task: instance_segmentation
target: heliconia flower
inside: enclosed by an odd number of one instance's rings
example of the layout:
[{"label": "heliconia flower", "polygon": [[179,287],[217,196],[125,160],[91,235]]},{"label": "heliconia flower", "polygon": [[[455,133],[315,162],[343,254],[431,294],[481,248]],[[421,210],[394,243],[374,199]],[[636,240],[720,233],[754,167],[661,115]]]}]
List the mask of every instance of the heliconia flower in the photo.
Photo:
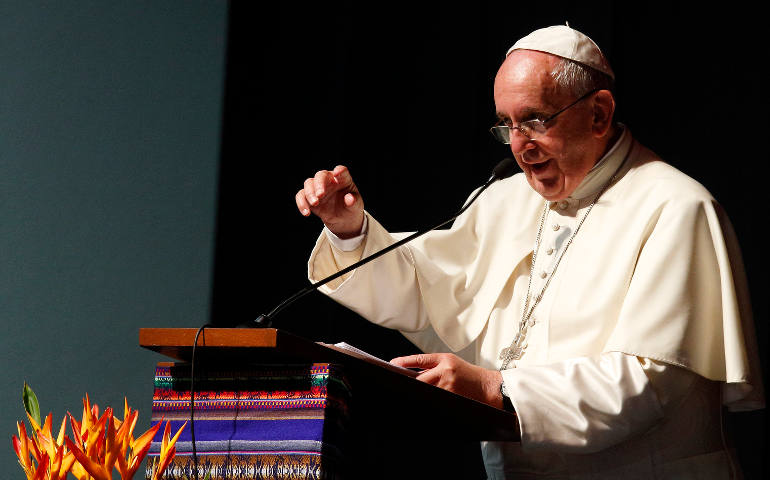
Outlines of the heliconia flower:
[{"label": "heliconia flower", "polygon": [[48,478],[53,479],[59,479],[59,472],[61,468],[62,464],[64,447],[62,445],[61,447],[57,446],[55,454],[51,460],[50,463],[49,475]]},{"label": "heliconia flower", "polygon": [[48,469],[49,459],[46,453],[44,452],[40,462],[38,465],[37,469],[34,473],[30,480],[45,480]]},{"label": "heliconia flower", "polygon": [[38,426],[30,415],[29,419],[34,429],[35,434],[34,439],[36,442],[37,446],[40,450],[44,450],[47,454],[49,459],[53,459],[55,457],[57,445],[51,434],[52,428],[52,414],[49,413],[42,427]]},{"label": "heliconia flower", "polygon": [[[64,480],[72,467],[75,460],[74,456],[69,452],[64,444],[64,435],[66,424],[66,416],[63,422],[56,440],[52,436],[52,417],[50,413],[41,427],[32,417],[28,417],[33,428],[33,437],[27,437],[23,422],[16,423],[20,438],[13,437],[14,448],[19,458],[19,462],[28,478],[34,478],[40,470],[41,465],[45,466],[46,472],[43,477],[46,480]],[[30,456],[38,462],[38,468],[34,468]]]},{"label": "heliconia flower", "polygon": [[114,419],[111,417],[106,420],[107,430],[105,438],[106,442],[105,449],[105,455],[103,465],[108,471],[111,471],[117,459],[121,442],[116,442],[116,432]]},{"label": "heliconia flower", "polygon": [[33,431],[33,436],[28,438],[29,451],[32,457],[36,462],[40,463],[43,455],[45,451],[40,449],[36,440],[35,442],[35,436]]},{"label": "heliconia flower", "polygon": [[57,436],[56,443],[58,445],[64,445],[64,437],[66,429],[66,415],[62,420],[62,422],[60,426],[59,432]]},{"label": "heliconia flower", "polygon": [[[112,412],[112,408],[107,408],[102,416],[97,419],[95,415],[86,422],[84,419],[83,424],[89,424],[84,434],[81,427],[82,439],[85,445],[85,453],[91,458],[97,458],[102,459],[104,455],[105,443],[103,440],[107,422],[111,418]],[[99,413],[97,408],[94,413]]]},{"label": "heliconia flower", "polygon": [[81,423],[79,423],[79,433],[82,437],[88,430],[90,430],[93,425],[97,423],[99,408],[98,410],[98,405],[91,406],[89,397],[87,392],[83,400],[83,413],[81,419]]},{"label": "heliconia flower", "polygon": [[81,444],[83,443],[81,435],[81,423],[76,420],[72,414],[68,410],[67,415],[68,418],[69,416],[71,429],[76,443]]},{"label": "heliconia flower", "polygon": [[127,403],[127,401],[124,397],[124,416],[122,422],[113,417],[117,431],[117,435],[121,440],[120,450],[124,459],[133,438],[133,432],[138,416],[138,412],[131,410]]},{"label": "heliconia flower", "polygon": [[79,480],[90,480],[91,478],[90,474],[84,469],[80,462],[76,460],[74,456],[74,452],[70,449],[70,453],[72,454],[75,461],[72,466],[70,473],[71,473]]},{"label": "heliconia flower", "polygon": [[41,428],[39,424],[31,415],[32,414],[27,413],[27,417],[34,432],[40,429]]},{"label": "heliconia flower", "polygon": [[118,462],[118,469],[121,475],[122,480],[132,479],[135,473],[140,467],[151,446],[151,442],[161,425],[159,422],[145,432],[136,440],[131,438],[128,446],[130,450],[128,459],[122,464]]},{"label": "heliconia flower", "polygon": [[111,472],[98,462],[89,457],[79,446],[75,444],[67,437],[65,437],[65,441],[68,447],[82,467],[96,480],[111,480]]},{"label": "heliconia flower", "polygon": [[[27,411],[33,435],[29,437],[23,422],[17,422],[18,437],[12,435],[12,445],[28,480],[65,480],[69,472],[79,480],[111,480],[111,469],[117,469],[122,480],[131,480],[140,467],[150,448],[152,440],[162,425],[162,421],[151,427],[138,438],[134,440],[133,433],[138,420],[138,412],[130,408],[124,397],[124,414],[122,419],[114,417],[112,408],[106,408],[100,417],[98,404],[92,404],[87,394],[83,400],[83,416],[79,422],[69,411],[63,420],[57,436],[53,437],[51,413],[41,423],[39,415],[34,417]],[[170,438],[170,426],[167,421],[159,459],[161,465],[152,476],[157,480],[177,452],[174,446],[186,424],[181,427],[174,437]],[[65,435],[68,416],[74,440]],[[34,393],[29,389],[31,398]]]},{"label": "heliconia flower", "polygon": [[[61,466],[59,473],[58,480],[65,480],[67,476],[67,473],[70,473],[72,471],[72,467],[76,464],[76,460],[73,453],[67,449],[63,456]],[[62,449],[66,448],[66,446],[63,442]]]},{"label": "heliconia flower", "polygon": [[[17,456],[19,460],[18,460],[22,468],[26,470],[26,466],[22,461],[23,456],[22,455],[22,448],[23,450],[22,442],[15,436],[17,435],[12,435],[12,445]],[[27,459],[29,458],[27,455]]]},{"label": "heliconia flower", "polygon": [[23,422],[17,422],[18,439],[15,435],[11,437],[14,449],[18,458],[19,463],[24,471],[28,479],[34,475],[34,470],[30,456],[30,452],[29,448],[30,440],[27,436],[26,428]]},{"label": "heliconia flower", "polygon": [[[29,455],[31,452],[25,444],[27,444],[32,441],[30,438],[26,437],[26,431],[23,437],[26,440],[21,440],[15,436],[12,436],[13,445],[26,476],[28,480],[46,480],[46,474],[48,473],[49,459],[46,453],[43,453],[38,464],[37,468],[35,468],[30,459]],[[25,429],[22,422],[20,430]]]},{"label": "heliconia flower", "polygon": [[164,430],[158,464],[152,476],[152,480],[159,480],[160,477],[172,460],[176,453],[175,444],[178,438],[185,427],[187,422],[184,423],[176,433],[173,438],[169,439],[170,433],[170,422],[167,421]]},{"label": "heliconia flower", "polygon": [[[76,442],[65,437],[66,444],[77,462],[72,464],[71,473],[79,480],[88,480],[92,477],[99,479],[103,478],[111,479],[110,471],[113,465],[105,465],[105,432],[108,422],[111,426],[112,409],[107,408],[102,416],[98,416],[99,409],[97,405],[91,405],[87,393],[83,401],[83,416],[80,423],[68,412],[72,429]],[[115,456],[113,452],[108,461],[114,462]]]}]

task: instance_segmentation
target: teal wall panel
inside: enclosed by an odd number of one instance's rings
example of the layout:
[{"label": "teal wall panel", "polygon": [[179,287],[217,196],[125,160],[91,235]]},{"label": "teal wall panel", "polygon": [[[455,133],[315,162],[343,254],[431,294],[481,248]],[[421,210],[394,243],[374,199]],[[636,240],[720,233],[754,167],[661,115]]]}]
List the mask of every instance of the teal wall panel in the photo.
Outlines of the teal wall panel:
[{"label": "teal wall panel", "polygon": [[0,1],[0,323],[0,437],[8,439],[0,449],[0,464],[12,479],[17,468],[10,442],[16,420],[24,417],[20,391],[25,380],[37,391],[43,413],[53,411],[55,425],[68,410],[80,416],[82,397],[87,391],[95,403],[122,409],[124,395],[140,412],[140,429],[149,428],[153,367],[162,357],[138,347],[138,329],[145,326],[198,326],[208,321],[213,261],[216,190],[227,24],[227,3],[218,1],[45,2],[36,1]]}]

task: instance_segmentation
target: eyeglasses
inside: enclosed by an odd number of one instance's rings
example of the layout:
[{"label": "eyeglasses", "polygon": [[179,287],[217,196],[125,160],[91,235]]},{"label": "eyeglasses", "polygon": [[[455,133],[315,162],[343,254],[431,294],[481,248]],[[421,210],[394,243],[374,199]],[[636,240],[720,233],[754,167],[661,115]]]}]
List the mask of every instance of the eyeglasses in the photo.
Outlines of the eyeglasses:
[{"label": "eyeglasses", "polygon": [[510,138],[512,130],[517,130],[530,140],[535,140],[545,134],[548,128],[546,124],[553,120],[559,115],[597,91],[599,89],[593,89],[565,107],[545,119],[534,119],[521,122],[517,125],[505,125],[505,120],[501,120],[490,129],[490,131],[495,139],[506,145],[511,143]]}]

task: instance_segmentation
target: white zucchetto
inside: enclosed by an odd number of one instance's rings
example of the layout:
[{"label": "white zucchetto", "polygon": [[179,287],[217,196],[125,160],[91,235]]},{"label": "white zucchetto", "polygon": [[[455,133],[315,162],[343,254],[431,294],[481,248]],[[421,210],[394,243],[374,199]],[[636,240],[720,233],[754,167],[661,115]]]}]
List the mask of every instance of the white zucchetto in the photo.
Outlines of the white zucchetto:
[{"label": "white zucchetto", "polygon": [[506,56],[515,50],[521,49],[538,51],[548,53],[580,63],[606,74],[614,80],[615,76],[607,60],[596,43],[584,34],[565,25],[558,25],[539,29],[520,39],[507,51]]}]

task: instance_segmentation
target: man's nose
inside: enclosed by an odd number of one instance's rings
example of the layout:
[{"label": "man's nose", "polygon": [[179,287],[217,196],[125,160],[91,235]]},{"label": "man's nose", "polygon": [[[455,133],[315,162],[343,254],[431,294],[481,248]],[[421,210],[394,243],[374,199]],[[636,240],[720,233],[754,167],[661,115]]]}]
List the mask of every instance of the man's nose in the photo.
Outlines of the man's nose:
[{"label": "man's nose", "polygon": [[510,146],[512,153],[516,154],[520,154],[527,150],[531,149],[536,148],[533,140],[527,136],[522,133],[519,129],[515,128],[511,128],[509,132]]}]

